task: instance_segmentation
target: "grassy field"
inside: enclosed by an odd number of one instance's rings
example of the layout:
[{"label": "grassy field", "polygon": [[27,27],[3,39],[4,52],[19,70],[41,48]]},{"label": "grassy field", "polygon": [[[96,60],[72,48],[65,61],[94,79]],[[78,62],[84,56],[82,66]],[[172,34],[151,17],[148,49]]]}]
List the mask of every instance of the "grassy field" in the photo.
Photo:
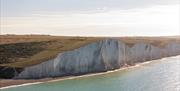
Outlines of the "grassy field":
[{"label": "grassy field", "polygon": [[22,68],[40,63],[44,61],[46,61],[55,57],[59,53],[66,51],[67,51],[78,48],[87,44],[93,42],[100,40],[102,38],[91,38],[73,37],[65,37],[49,36],[31,35],[19,35],[13,36],[15,35],[10,35],[8,36],[1,36],[0,53],[0,66],[16,67],[21,68]]},{"label": "grassy field", "polygon": [[[90,43],[102,40],[108,38],[106,37],[71,37],[59,36],[39,35],[0,35],[0,66],[3,67],[5,66],[8,67],[22,68],[40,63],[56,57],[58,53],[62,53],[63,52],[72,50],[86,45]],[[114,37],[112,38],[118,39],[124,42],[130,46],[133,46],[135,43],[142,42],[150,43],[156,46],[162,47],[168,43],[173,41],[180,42],[180,37]]]}]

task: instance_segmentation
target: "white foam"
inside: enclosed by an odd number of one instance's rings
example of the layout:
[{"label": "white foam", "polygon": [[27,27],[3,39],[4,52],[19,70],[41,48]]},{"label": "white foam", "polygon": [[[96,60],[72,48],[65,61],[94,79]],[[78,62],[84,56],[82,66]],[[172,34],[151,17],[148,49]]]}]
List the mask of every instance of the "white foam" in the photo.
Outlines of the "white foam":
[{"label": "white foam", "polygon": [[4,89],[16,87],[24,86],[37,84],[43,83],[45,82],[34,82],[32,83],[27,83],[18,85],[14,85],[10,86],[2,87],[0,89]]}]

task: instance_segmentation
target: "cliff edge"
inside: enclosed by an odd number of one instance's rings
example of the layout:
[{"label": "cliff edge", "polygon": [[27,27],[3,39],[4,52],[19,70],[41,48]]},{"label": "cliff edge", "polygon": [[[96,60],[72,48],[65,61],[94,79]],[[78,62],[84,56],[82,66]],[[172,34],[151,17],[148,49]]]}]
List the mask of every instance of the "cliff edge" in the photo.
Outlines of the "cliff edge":
[{"label": "cliff edge", "polygon": [[174,42],[169,42],[166,44],[162,46],[157,46],[150,43],[144,42],[139,42],[132,44],[128,44],[122,41],[115,38],[108,38],[88,44],[79,48],[74,49],[69,51],[59,53],[57,56],[52,59],[50,59],[47,61],[32,66],[26,67],[20,72],[15,73],[14,77],[12,78],[28,78],[32,79],[37,78],[51,77],[55,77],[71,75],[78,75],[97,72],[102,72],[111,70],[118,69],[126,65],[133,65],[136,63],[143,62],[170,56],[180,55],[180,43],[178,42],[172,41]]}]

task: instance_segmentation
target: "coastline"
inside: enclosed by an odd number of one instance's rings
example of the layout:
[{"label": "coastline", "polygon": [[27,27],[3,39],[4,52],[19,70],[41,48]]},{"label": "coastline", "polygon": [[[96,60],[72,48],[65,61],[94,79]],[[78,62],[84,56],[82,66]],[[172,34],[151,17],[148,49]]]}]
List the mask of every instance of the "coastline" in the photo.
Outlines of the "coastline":
[{"label": "coastline", "polygon": [[53,82],[67,80],[80,78],[85,77],[87,77],[99,75],[107,74],[119,71],[130,69],[137,67],[142,66],[146,64],[147,64],[158,61],[163,61],[163,59],[176,57],[180,57],[178,54],[177,56],[167,57],[155,60],[145,61],[147,62],[138,63],[132,66],[128,66],[122,67],[118,69],[105,72],[95,73],[91,73],[83,75],[77,76],[69,76],[61,77],[51,78],[35,79],[17,79],[19,80],[11,79],[0,79],[0,90],[3,89],[17,87],[31,85],[45,83],[49,82]]}]

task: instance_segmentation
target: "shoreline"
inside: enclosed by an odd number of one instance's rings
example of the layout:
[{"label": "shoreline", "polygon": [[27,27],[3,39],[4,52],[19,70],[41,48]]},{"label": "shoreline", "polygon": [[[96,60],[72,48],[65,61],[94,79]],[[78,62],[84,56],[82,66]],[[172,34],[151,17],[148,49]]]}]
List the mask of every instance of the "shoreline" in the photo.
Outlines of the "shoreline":
[{"label": "shoreline", "polygon": [[176,57],[180,57],[178,54],[177,56],[167,57],[166,57],[159,59],[147,61],[146,62],[138,63],[132,66],[128,66],[122,67],[118,69],[113,70],[105,72],[95,73],[91,73],[83,75],[77,76],[68,76],[62,77],[50,78],[34,79],[16,79],[18,80],[14,79],[0,79],[0,90],[3,89],[11,88],[16,87],[31,85],[45,83],[47,83],[61,81],[67,80],[80,78],[87,77],[95,76],[100,75],[112,73],[120,71],[134,68],[142,66],[146,64],[149,64],[156,61],[163,61],[164,59]]}]

